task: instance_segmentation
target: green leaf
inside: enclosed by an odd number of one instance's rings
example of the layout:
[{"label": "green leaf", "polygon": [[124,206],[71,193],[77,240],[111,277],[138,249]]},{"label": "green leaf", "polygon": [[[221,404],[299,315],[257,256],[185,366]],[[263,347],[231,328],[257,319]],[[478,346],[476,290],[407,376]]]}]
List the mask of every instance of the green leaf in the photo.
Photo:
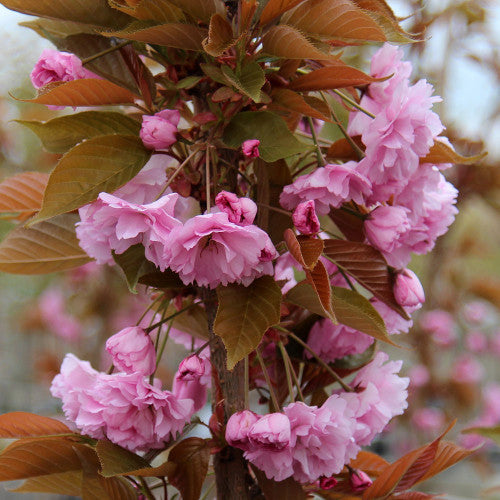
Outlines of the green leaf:
[{"label": "green leaf", "polygon": [[497,426],[487,427],[473,427],[462,430],[462,433],[467,434],[473,433],[474,434],[478,434],[492,440],[500,447],[500,425]]},{"label": "green leaf", "polygon": [[113,112],[86,111],[79,113],[55,118],[46,122],[22,120],[15,120],[19,123],[27,127],[31,130],[39,137],[47,151],[54,153],[64,153],[76,145],[84,140],[100,136],[119,134],[128,135],[138,135],[141,127],[140,123],[133,119],[121,113]]},{"label": "green leaf", "polygon": [[168,461],[176,465],[175,469],[168,476],[169,482],[179,490],[183,500],[198,500],[200,496],[202,487],[207,474],[210,456],[210,449],[206,440],[196,437],[190,437],[180,442],[171,449],[168,457]]},{"label": "green leaf", "polygon": [[127,249],[126,251],[120,254],[113,253],[113,259],[123,271],[129,290],[133,293],[137,293],[136,286],[140,277],[148,273],[155,273],[156,267],[145,258],[145,247],[141,244],[136,244]]},{"label": "green leaf", "polygon": [[222,338],[227,351],[227,365],[229,370],[233,369],[235,365],[258,346],[266,330],[280,321],[281,290],[272,277],[264,276],[257,279],[248,286],[233,284],[226,286],[218,286],[217,291],[219,305],[214,324],[214,332]]},{"label": "green leaf", "polygon": [[241,68],[240,72],[236,73],[228,66],[222,66],[222,71],[228,82],[237,89],[237,90],[251,98],[255,102],[261,102],[261,90],[265,82],[265,75],[263,70],[257,62],[253,61]]},{"label": "green leaf", "polygon": [[266,111],[259,111],[255,112],[241,112],[231,119],[224,131],[223,137],[223,141],[229,148],[238,149],[245,140],[254,139],[260,140],[259,150],[261,158],[267,162],[273,162],[307,150],[308,146],[298,141],[288,128],[284,120],[274,113]]},{"label": "green leaf", "polygon": [[383,320],[380,315],[367,299],[353,290],[339,287],[333,287],[332,292],[332,307],[339,322],[356,330],[360,331],[377,339],[393,345],[397,345],[389,339],[389,337]]},{"label": "green leaf", "polygon": [[123,135],[108,135],[90,139],[76,146],[66,153],[52,172],[45,192],[42,209],[32,222],[36,222],[47,219],[56,215],[71,211],[95,200],[100,192],[113,192],[134,177],[148,161],[151,155],[151,151],[147,150],[138,137]]},{"label": "green leaf", "polygon": [[96,452],[98,456],[101,466],[101,474],[105,477],[112,477],[118,475],[123,475],[130,474],[131,471],[150,467],[149,462],[140,456],[122,447],[107,440],[103,439],[98,441],[96,448]]},{"label": "green leaf", "polygon": [[330,314],[325,310],[318,296],[314,290],[311,284],[305,281],[302,281],[296,285],[286,293],[285,298],[286,301],[304,308],[311,312],[326,318],[330,318]]},{"label": "green leaf", "polygon": [[117,11],[109,6],[106,0],[0,0],[0,3],[9,9],[36,16],[44,17],[108,27],[120,27],[125,25],[130,18],[127,15]]},{"label": "green leaf", "polygon": [[75,232],[75,224],[79,219],[77,214],[64,214],[34,225],[28,228],[18,227],[12,230],[0,244],[0,271],[16,274],[41,274],[61,271],[83,265],[91,260],[80,247]]},{"label": "green leaf", "polygon": [[75,34],[85,33],[94,34],[94,28],[90,25],[68,21],[50,19],[38,18],[28,21],[20,22],[19,25],[33,30],[40,36],[54,43],[54,41]]}]

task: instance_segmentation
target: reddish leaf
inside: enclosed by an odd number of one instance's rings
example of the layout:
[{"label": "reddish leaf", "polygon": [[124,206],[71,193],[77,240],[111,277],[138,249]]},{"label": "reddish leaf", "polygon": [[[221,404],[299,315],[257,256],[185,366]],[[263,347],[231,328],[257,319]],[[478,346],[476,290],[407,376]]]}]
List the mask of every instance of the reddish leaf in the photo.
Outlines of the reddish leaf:
[{"label": "reddish leaf", "polygon": [[[341,138],[336,141],[328,148],[327,153],[328,158],[344,160],[345,161],[353,160],[358,161],[359,159],[356,153],[353,148],[349,142],[346,138]],[[364,146],[361,140],[361,136],[355,136],[351,138],[361,150],[364,150]]]},{"label": "reddish leaf", "polygon": [[332,59],[332,56],[321,51],[317,48],[298,30],[292,26],[284,25],[278,25],[272,27],[265,35],[262,40],[263,52],[282,58],[293,59],[303,59],[326,60]]},{"label": "reddish leaf", "polygon": [[240,3],[240,32],[243,32],[249,29],[251,22],[256,11],[258,6],[257,0],[242,0]]},{"label": "reddish leaf", "polygon": [[370,41],[386,41],[384,32],[371,16],[364,12],[349,0],[306,0],[288,14],[284,16],[283,21],[297,28],[303,32],[320,35],[329,39],[344,39]]},{"label": "reddish leaf", "polygon": [[215,57],[220,55],[234,44],[236,40],[233,37],[233,32],[232,27],[228,20],[219,14],[214,14],[210,21],[208,36],[202,43],[204,50],[209,54]]},{"label": "reddish leaf", "polygon": [[421,492],[413,491],[408,491],[389,497],[389,500],[430,500],[440,498],[442,497],[438,495],[438,496]]},{"label": "reddish leaf", "polygon": [[43,475],[29,478],[17,488],[9,491],[15,492],[24,493],[36,492],[37,493],[49,493],[73,496],[77,497],[81,496],[82,470],[74,470],[60,473]]},{"label": "reddish leaf", "polygon": [[332,308],[332,303],[331,301],[332,297],[329,276],[323,263],[319,259],[312,270],[306,270],[307,281],[312,285],[323,307],[328,314],[329,318],[335,323],[337,322],[335,314]]},{"label": "reddish leaf", "polygon": [[202,50],[202,42],[208,33],[206,29],[191,24],[179,23],[171,23],[152,26],[148,22],[137,21],[128,26],[126,29],[120,31],[108,32],[103,33],[104,35],[117,37],[149,43],[188,50],[198,51]]},{"label": "reddish leaf", "polygon": [[[328,115],[328,110],[323,109],[326,113],[320,111],[309,104],[303,96],[291,90],[283,88],[277,88],[272,94],[273,104],[285,109],[292,111],[321,120],[327,121],[331,121]],[[324,104],[322,101],[318,100],[319,102]]]},{"label": "reddish leaf", "polygon": [[59,421],[51,418],[37,415],[25,412],[13,412],[0,415],[0,438],[6,438],[6,439],[37,436],[46,436],[56,434],[66,434],[72,432],[66,425]]},{"label": "reddish leaf", "polygon": [[5,179],[0,185],[0,214],[5,218],[15,218],[19,220],[25,220],[39,210],[42,204],[44,190],[48,181],[49,174],[37,172],[25,172]]},{"label": "reddish leaf", "polygon": [[424,157],[420,159],[420,164],[427,163],[437,164],[446,163],[460,164],[471,165],[476,163],[486,156],[487,152],[482,153],[471,157],[466,157],[459,154],[450,146],[443,142],[438,138],[431,147],[429,153]]},{"label": "reddish leaf", "polygon": [[392,10],[390,6],[383,0],[352,0],[356,5],[362,9],[380,13],[387,17],[397,21],[397,19]]},{"label": "reddish leaf", "polygon": [[67,82],[56,82],[48,85],[39,90],[39,94],[36,98],[23,101],[49,105],[81,107],[107,105],[130,104],[138,97],[124,88],[117,85],[106,80],[98,79],[81,79]]},{"label": "reddish leaf", "polygon": [[378,250],[368,245],[362,243],[329,239],[331,240],[324,240],[325,249],[323,253],[327,256],[338,266],[353,277],[360,284],[373,294],[376,298],[383,302],[397,312],[403,317],[408,318],[404,310],[395,300],[393,290],[393,279],[388,270],[385,260]]},{"label": "reddish leaf", "polygon": [[363,219],[345,210],[334,208],[330,209],[329,217],[346,237],[350,241],[363,243],[366,237],[364,231],[364,223]]},{"label": "reddish leaf", "polygon": [[308,497],[301,485],[291,477],[279,482],[267,478],[264,472],[252,465],[252,469],[257,479],[259,485],[267,499],[276,499],[280,498],[284,500],[306,500]]},{"label": "reddish leaf", "polygon": [[362,470],[371,476],[378,476],[386,467],[390,465],[387,461],[378,455],[374,453],[363,450],[361,450],[356,457],[348,464],[353,468]]},{"label": "reddish leaf", "polygon": [[340,61],[337,60],[329,65],[300,76],[292,81],[289,86],[290,89],[298,91],[331,90],[329,89],[342,88],[352,86],[357,86],[369,84],[377,80],[357,69],[351,67]]},{"label": "reddish leaf", "polygon": [[173,447],[169,454],[168,460],[177,466],[173,472],[168,476],[169,482],[179,490],[182,496],[183,500],[197,500],[200,495],[203,483],[207,474],[210,455],[210,449],[206,440],[196,437],[192,437],[183,440]]},{"label": "reddish leaf", "polygon": [[139,20],[152,20],[163,23],[175,22],[183,19],[184,17],[182,10],[176,7],[168,0],[142,0],[132,7],[132,6],[120,4],[118,0],[109,0],[110,5],[119,10]]},{"label": "reddish leaf", "polygon": [[284,239],[287,245],[289,251],[294,258],[306,269],[312,270],[315,266],[324,248],[323,241],[318,238],[313,238],[309,236],[300,235],[297,237],[291,229],[287,228],[284,233]]},{"label": "reddish leaf", "polygon": [[178,7],[188,14],[197,19],[208,22],[213,14],[218,13],[224,16],[225,12],[225,8],[223,0],[169,0],[170,2]]},{"label": "reddish leaf", "polygon": [[260,24],[264,25],[272,21],[276,18],[297,5],[304,0],[269,0],[266,4],[261,14],[260,19]]}]

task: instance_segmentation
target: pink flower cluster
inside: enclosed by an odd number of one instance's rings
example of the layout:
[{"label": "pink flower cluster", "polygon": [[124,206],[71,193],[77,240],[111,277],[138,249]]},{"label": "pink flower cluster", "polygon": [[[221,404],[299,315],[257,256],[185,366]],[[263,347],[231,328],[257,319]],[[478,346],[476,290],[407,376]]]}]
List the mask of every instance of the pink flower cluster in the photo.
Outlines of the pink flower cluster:
[{"label": "pink flower cluster", "polygon": [[353,383],[359,392],[344,392],[330,396],[321,407],[309,406],[301,402],[291,403],[283,409],[283,413],[273,413],[261,416],[247,410],[232,415],[227,424],[226,439],[229,444],[244,450],[244,457],[266,473],[267,478],[279,481],[293,476],[296,480],[307,484],[323,476],[328,477],[341,471],[344,465],[354,458],[362,445],[369,444],[375,435],[381,431],[393,416],[401,414],[406,407],[408,379],[397,376],[402,362],[386,362],[388,358],[386,354],[379,352],[373,361],[359,371]]}]

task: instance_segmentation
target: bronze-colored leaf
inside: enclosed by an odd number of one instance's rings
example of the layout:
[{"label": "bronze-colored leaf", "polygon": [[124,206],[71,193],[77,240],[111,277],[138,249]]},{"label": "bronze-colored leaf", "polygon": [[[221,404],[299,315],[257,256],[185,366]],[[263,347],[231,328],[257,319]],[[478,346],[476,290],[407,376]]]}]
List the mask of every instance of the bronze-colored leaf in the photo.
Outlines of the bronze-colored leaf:
[{"label": "bronze-colored leaf", "polygon": [[279,287],[272,277],[264,276],[255,280],[247,287],[236,284],[230,284],[226,286],[218,286],[217,291],[219,305],[214,325],[214,332],[222,338],[227,351],[227,365],[229,370],[233,369],[236,364],[255,349],[261,341],[264,334],[268,328],[278,323],[280,319],[281,291]]},{"label": "bronze-colored leaf", "polygon": [[420,159],[420,164],[427,163],[438,164],[447,163],[471,165],[475,164],[485,157],[489,153],[485,152],[478,155],[466,157],[459,154],[450,146],[438,138],[431,147],[429,153],[424,157]]},{"label": "bronze-colored leaf", "polygon": [[329,40],[343,40],[347,39],[359,41],[386,41],[384,32],[369,14],[364,12],[349,0],[305,0],[293,10],[283,16],[282,21],[306,33],[321,35]]},{"label": "bronze-colored leaf", "polygon": [[353,277],[357,282],[368,290],[378,299],[397,312],[407,320],[408,316],[401,306],[397,303],[394,297],[393,286],[393,278],[388,269],[387,264],[379,251],[369,245],[357,242],[329,239],[331,240],[324,240],[325,249],[324,254],[332,260],[335,264]]},{"label": "bronze-colored leaf", "polygon": [[386,467],[390,465],[385,459],[378,455],[369,451],[361,450],[356,457],[348,464],[353,468],[362,470],[371,476],[378,476]]},{"label": "bronze-colored leaf", "polygon": [[304,0],[269,0],[266,4],[261,14],[260,19],[260,24],[264,25],[272,21],[281,15],[285,12],[291,9]]},{"label": "bronze-colored leaf", "polygon": [[37,97],[23,101],[41,104],[60,106],[87,107],[91,106],[112,105],[129,104],[133,103],[138,96],[126,89],[106,80],[98,79],[82,79],[66,82],[54,82],[40,89]]},{"label": "bronze-colored leaf", "polygon": [[328,319],[330,317],[328,312],[326,311],[321,302],[312,285],[306,281],[300,282],[287,292],[285,296],[285,301],[286,301],[304,308],[312,313],[317,314]]},{"label": "bronze-colored leaf", "polygon": [[175,470],[168,476],[169,482],[179,490],[183,500],[198,500],[207,474],[210,455],[210,449],[206,440],[196,437],[191,437],[181,441],[170,450],[168,460],[176,465]]},{"label": "bronze-colored leaf", "polygon": [[240,4],[240,32],[243,32],[249,29],[251,22],[259,4],[256,0],[242,0]]},{"label": "bronze-colored leaf", "polygon": [[316,265],[324,247],[323,240],[309,236],[302,235],[296,236],[292,230],[288,228],[284,233],[284,239],[289,251],[294,258],[306,269],[312,270]]},{"label": "bronze-colored leaf", "polygon": [[322,306],[327,313],[329,318],[335,323],[337,323],[336,315],[332,307],[332,294],[329,276],[323,263],[319,259],[312,270],[306,270],[306,274],[307,280],[312,286],[319,298]]},{"label": "bronze-colored leaf", "polygon": [[[341,138],[336,141],[328,148],[327,153],[328,158],[344,160],[345,161],[353,160],[357,161],[359,159],[356,153],[350,143],[346,138]],[[361,136],[356,136],[351,138],[358,147],[362,150],[364,150],[364,146],[361,140]]]},{"label": "bronze-colored leaf", "polygon": [[[326,121],[331,121],[327,110],[322,109],[323,113],[317,109],[319,106],[315,107],[311,106],[306,99],[306,98],[291,90],[283,88],[278,88],[272,92],[273,105],[277,105],[286,110],[291,110],[310,117]],[[320,99],[313,98],[321,103],[325,104]]]},{"label": "bronze-colored leaf", "polygon": [[142,469],[150,467],[149,462],[140,456],[106,439],[98,440],[96,450],[101,466],[101,474],[105,477],[110,477],[118,475],[123,475],[130,474],[130,472],[138,469]]},{"label": "bronze-colored leaf", "polygon": [[109,0],[110,5],[119,10],[139,20],[152,20],[163,23],[177,22],[183,20],[184,16],[181,9],[175,6],[169,0],[141,0],[135,6],[125,5],[115,0]]},{"label": "bronze-colored leaf", "polygon": [[355,68],[349,66],[339,60],[335,60],[326,66],[300,76],[290,82],[289,89],[297,91],[309,91],[328,90],[353,86],[365,85],[378,80]]},{"label": "bronze-colored leaf", "polygon": [[39,436],[45,436],[57,434],[71,434],[72,432],[65,424],[55,419],[25,412],[12,412],[0,415],[0,438],[8,439],[17,438]]},{"label": "bronze-colored leaf", "polygon": [[[201,305],[192,305],[191,307],[174,318],[172,324],[173,328],[189,334],[199,339],[208,340],[208,323],[206,311]],[[169,316],[178,312],[172,304],[167,309],[166,316]]]},{"label": "bronze-colored leaf", "polygon": [[8,178],[0,183],[0,213],[2,218],[10,218],[17,219],[21,221],[25,220],[39,210],[42,204],[44,190],[48,181],[49,175],[45,173],[37,172],[25,172]]},{"label": "bronze-colored leaf", "polygon": [[276,499],[280,498],[284,500],[306,500],[308,496],[300,483],[296,481],[291,477],[279,482],[267,478],[264,472],[252,465],[252,470],[256,477],[258,483],[264,494],[266,499]]},{"label": "bronze-colored leaf", "polygon": [[140,138],[126,135],[109,135],[92,138],[72,148],[60,161],[51,174],[45,192],[42,207],[40,211],[33,221],[40,221],[67,212],[74,210],[90,202],[94,201],[101,192],[113,192],[134,177],[149,160],[151,152],[144,147]]},{"label": "bronze-colored leaf", "polygon": [[282,24],[273,27],[265,34],[262,40],[263,52],[277,57],[291,59],[303,59],[326,60],[332,59],[331,55],[321,51],[297,29],[291,26]]},{"label": "bronze-colored leaf", "polygon": [[77,214],[64,214],[34,225],[29,228],[18,227],[11,231],[0,244],[0,271],[16,274],[42,274],[60,271],[80,266],[91,260],[79,246],[74,227],[79,218]]},{"label": "bronze-colored leaf", "polygon": [[225,15],[225,6],[222,0],[168,0],[173,4],[197,20],[200,20],[208,22],[213,14],[219,13],[217,14]]},{"label": "bronze-colored leaf", "polygon": [[171,23],[152,26],[150,22],[138,21],[131,24],[121,31],[105,32],[102,35],[117,37],[170,47],[198,51],[202,50],[202,42],[208,33],[205,28],[201,28],[192,24],[182,23]]},{"label": "bronze-colored leaf", "polygon": [[227,19],[219,14],[214,14],[211,19],[209,26],[208,37],[203,40],[202,44],[205,51],[212,56],[217,57],[232,46],[236,41],[233,36],[232,26]]},{"label": "bronze-colored leaf", "polygon": [[73,470],[65,472],[32,477],[23,482],[20,486],[9,491],[17,493],[48,493],[73,496],[78,497],[81,495],[81,486],[83,474],[81,470]]},{"label": "bronze-colored leaf", "polygon": [[350,241],[363,243],[366,238],[364,230],[364,220],[360,217],[349,211],[344,210],[341,208],[331,208],[331,209],[328,215],[337,227],[346,237]]}]

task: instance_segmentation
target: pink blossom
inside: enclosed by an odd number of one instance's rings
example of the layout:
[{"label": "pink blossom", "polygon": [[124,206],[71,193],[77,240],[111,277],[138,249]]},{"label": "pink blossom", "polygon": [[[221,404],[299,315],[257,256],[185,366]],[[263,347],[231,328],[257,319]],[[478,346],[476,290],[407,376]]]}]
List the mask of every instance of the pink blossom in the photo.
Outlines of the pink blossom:
[{"label": "pink blossom", "polygon": [[484,368],[474,357],[468,354],[463,354],[455,360],[452,366],[450,377],[456,382],[461,383],[474,384],[479,382],[484,377]]},{"label": "pink blossom", "polygon": [[142,125],[140,133],[141,139],[146,147],[151,149],[158,150],[166,149],[171,145],[176,142],[177,127],[180,120],[180,114],[178,110],[165,109],[153,115],[143,115],[142,120]]},{"label": "pink blossom", "polygon": [[483,332],[475,330],[477,331],[472,331],[467,334],[465,340],[466,346],[469,351],[480,353],[486,351],[488,346],[488,340],[486,336]]},{"label": "pink blossom", "polygon": [[194,403],[193,411],[195,412],[199,410],[205,405],[207,397],[207,388],[210,384],[211,368],[210,361],[205,357],[195,355],[191,355],[186,358],[180,363],[179,368],[174,378],[172,393],[179,399],[191,399]]},{"label": "pink blossom", "polygon": [[370,301],[374,307],[378,312],[384,321],[386,327],[387,333],[392,334],[407,333],[413,325],[413,321],[410,319],[408,320],[404,318],[397,312],[392,309],[382,302],[377,299],[372,297]]},{"label": "pink blossom", "polygon": [[363,205],[365,196],[371,193],[370,183],[366,177],[360,174],[356,168],[356,162],[351,161],[342,165],[330,164],[316,169],[311,173],[298,177],[292,184],[285,186],[280,197],[280,203],[285,209],[292,210],[300,203],[304,201],[314,200],[317,213],[321,215],[327,214],[330,210],[330,206],[337,207],[348,201],[352,200]]},{"label": "pink blossom", "polygon": [[125,252],[130,246],[140,243],[144,245],[146,258],[157,265],[163,271],[166,267],[163,255],[168,236],[175,227],[183,225],[175,216],[175,208],[179,195],[175,193],[169,194],[152,203],[144,205],[130,203],[115,196],[105,193],[101,193],[96,202],[80,208],[79,213],[82,221],[76,225],[76,232],[82,248],[100,264],[113,262],[111,251],[120,254]]},{"label": "pink blossom", "polygon": [[386,254],[391,254],[398,243],[400,237],[410,229],[410,224],[407,216],[407,212],[403,207],[395,206],[379,206],[370,213],[369,217],[365,220],[364,225],[366,235],[369,242],[375,247]]},{"label": "pink blossom", "polygon": [[[373,337],[341,324],[334,325],[331,320],[325,318],[318,321],[314,324],[309,333],[307,341],[310,348],[326,362],[331,362],[348,355],[358,354],[364,352],[374,341]],[[309,352],[305,351],[305,355],[308,359],[312,356]]]},{"label": "pink blossom", "polygon": [[349,483],[353,492],[359,493],[367,489],[373,482],[370,478],[364,471],[357,469],[352,471],[349,477]]},{"label": "pink blossom", "polygon": [[299,204],[293,212],[292,218],[294,225],[298,231],[305,235],[312,235],[317,234],[320,230],[320,223],[315,211],[315,203],[313,199]]},{"label": "pink blossom", "polygon": [[225,191],[221,191],[215,198],[215,202],[220,211],[225,212],[228,216],[229,222],[244,226],[249,225],[253,223],[257,212],[257,205],[249,198],[238,198],[236,194]]},{"label": "pink blossom", "polygon": [[248,435],[249,440],[252,446],[273,450],[280,450],[289,446],[291,437],[290,421],[287,416],[281,413],[271,413],[261,417],[253,424],[249,430]]},{"label": "pink blossom", "polygon": [[440,430],[443,426],[445,422],[445,416],[442,410],[437,408],[429,407],[427,408],[418,408],[414,413],[412,417],[412,423],[420,430],[434,433]]},{"label": "pink blossom", "polygon": [[82,335],[82,327],[78,321],[72,316],[65,311],[65,299],[61,290],[54,288],[49,288],[43,292],[39,299],[38,306],[41,318],[51,332],[63,339],[69,341],[77,341]]},{"label": "pink blossom", "polygon": [[133,451],[142,451],[160,448],[180,431],[188,421],[192,413],[193,401],[189,399],[179,400],[169,391],[162,391],[157,384],[151,385],[139,374],[114,373],[110,375],[94,371],[89,363],[79,359],[68,353],[61,367],[61,373],[54,378],[51,388],[52,396],[62,399],[64,413],[83,433],[97,439],[105,437],[114,443]]},{"label": "pink blossom", "polygon": [[444,346],[450,346],[456,341],[455,323],[452,315],[444,310],[433,310],[423,313],[420,317],[420,327],[426,332],[432,335],[432,339],[438,344]]},{"label": "pink blossom", "polygon": [[421,364],[416,364],[411,367],[408,374],[410,379],[410,387],[418,388],[423,386],[427,384],[430,379],[430,375],[428,370],[426,366]]},{"label": "pink blossom", "polygon": [[405,269],[398,273],[397,273],[394,285],[394,295],[397,302],[402,306],[406,307],[410,312],[420,308],[425,300],[425,296],[423,288],[418,278],[413,271],[409,269]]},{"label": "pink blossom", "polygon": [[496,355],[496,356],[500,357],[500,330],[498,330],[494,332],[492,337],[490,341],[491,345],[490,346],[492,354]]},{"label": "pink blossom", "polygon": [[87,78],[99,78],[98,76],[83,67],[80,59],[73,54],[50,49],[44,49],[38,61],[35,65],[30,75],[33,86],[38,89],[54,82],[65,82]]},{"label": "pink blossom", "polygon": [[117,369],[126,373],[139,373],[145,376],[149,376],[155,371],[156,365],[156,354],[153,342],[145,330],[139,327],[129,327],[123,329],[108,339],[106,343],[106,349],[112,359],[113,364]]},{"label": "pink blossom", "polygon": [[228,443],[232,446],[246,450],[249,446],[249,431],[252,426],[260,417],[255,413],[249,410],[245,410],[232,414],[227,423],[225,436]]},{"label": "pink blossom", "polygon": [[260,144],[260,140],[254,139],[250,139],[252,140],[247,140],[242,143],[242,151],[245,156],[251,158],[256,158],[260,156],[260,153],[258,148]]},{"label": "pink blossom", "polygon": [[207,286],[213,289],[220,284],[241,283],[247,286],[256,278],[268,274],[273,275],[272,260],[278,255],[267,233],[253,225],[242,226],[229,222],[227,213],[220,212],[196,216],[187,221],[183,226],[178,227],[170,234],[168,250],[165,254],[165,260],[173,271],[177,272],[185,284],[196,282],[200,286]]},{"label": "pink blossom", "polygon": [[469,323],[476,324],[482,324],[486,320],[488,316],[489,310],[488,306],[484,302],[478,301],[473,301],[464,305],[463,310],[463,314],[465,318]]},{"label": "pink blossom", "polygon": [[286,282],[282,288],[282,293],[285,294],[286,293],[297,284],[294,270],[295,268],[299,269],[301,267],[291,254],[289,252],[285,252],[276,259],[275,264],[275,272],[274,277],[276,281],[284,281]]},{"label": "pink blossom", "polygon": [[[188,351],[196,350],[203,346],[206,341],[200,338],[195,337],[188,333],[182,331],[172,326],[169,333],[169,339],[173,340],[177,344],[184,346]],[[201,353],[208,352],[208,348]]]},{"label": "pink blossom", "polygon": [[380,433],[394,416],[402,414],[407,407],[407,388],[410,380],[405,377],[400,377],[396,374],[401,370],[402,361],[388,361],[388,355],[379,351],[370,363],[358,371],[351,385],[358,388],[361,392],[348,392],[340,394],[340,397],[346,401],[356,420],[357,426],[354,437],[358,445],[368,445],[372,441],[376,434]]}]

